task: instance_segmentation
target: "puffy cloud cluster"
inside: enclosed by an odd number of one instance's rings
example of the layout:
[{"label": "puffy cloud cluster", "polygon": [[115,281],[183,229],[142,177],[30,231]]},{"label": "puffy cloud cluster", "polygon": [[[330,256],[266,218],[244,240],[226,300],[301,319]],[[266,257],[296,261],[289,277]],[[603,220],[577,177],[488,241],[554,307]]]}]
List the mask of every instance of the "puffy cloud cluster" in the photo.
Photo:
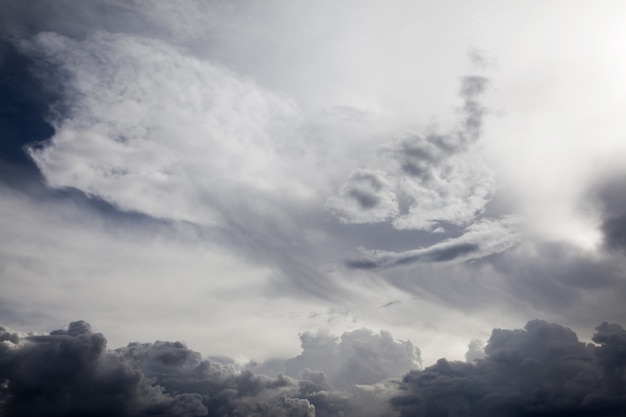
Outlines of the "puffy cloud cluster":
[{"label": "puffy cloud cluster", "polygon": [[298,378],[305,374],[308,369],[324,372],[331,386],[336,389],[347,390],[356,385],[367,384],[372,384],[391,377],[398,377],[409,369],[417,368],[421,363],[420,350],[409,341],[395,341],[389,332],[382,331],[377,334],[365,329],[342,333],[340,338],[319,334],[303,333],[301,337],[302,353],[295,358],[288,360],[285,365],[287,375]]},{"label": "puffy cloud cluster", "polygon": [[399,211],[399,203],[391,182],[387,178],[385,172],[362,169],[352,171],[347,181],[339,190],[339,195],[330,197],[326,203],[326,208],[332,212],[345,222],[354,223],[368,223],[385,221],[396,216]]},{"label": "puffy cloud cluster", "polygon": [[[282,363],[289,375],[268,376],[245,369],[224,358],[219,363],[205,359],[179,342],[132,343],[124,348],[106,351],[106,341],[102,334],[92,332],[88,324],[81,321],[71,323],[67,330],[57,330],[45,335],[23,335],[0,328],[0,410],[4,416],[204,416],[373,416],[512,416],[622,416],[626,410],[626,330],[616,324],[603,323],[596,327],[593,344],[581,342],[572,330],[557,324],[535,320],[516,330],[495,329],[483,351],[478,341],[470,343],[471,363],[441,360],[422,370],[412,370],[419,359],[419,351],[409,342],[396,342],[385,331],[377,335],[364,329],[346,333],[340,338],[307,334],[302,335],[303,354]],[[388,378],[408,371],[401,381]]]},{"label": "puffy cloud cluster", "polygon": [[3,381],[2,396],[1,400],[3,416],[61,416],[74,415],[97,416],[117,415],[122,416],[142,416],[146,415],[177,416],[204,415],[207,411],[199,394],[184,393],[171,395],[164,392],[162,387],[154,385],[149,378],[118,354],[105,352],[106,341],[102,334],[91,332],[89,325],[83,322],[72,322],[67,330],[52,331],[49,335],[31,336],[21,340],[14,335],[4,333],[0,347],[0,377]]},{"label": "puffy cloud cluster", "polygon": [[573,331],[559,325],[536,320],[528,322],[524,329],[510,330],[495,329],[485,349],[485,358],[475,358],[474,363],[453,362],[443,359],[421,371],[412,371],[405,376],[400,387],[403,394],[392,399],[391,403],[401,416],[567,416],[577,415],[592,416],[622,416],[626,411],[626,385],[624,379],[626,368],[626,331],[618,325],[604,323],[597,327],[593,340],[597,345],[580,342]]},{"label": "puffy cloud cluster", "polygon": [[495,188],[495,183],[491,172],[482,161],[472,145],[479,139],[484,110],[477,99],[486,87],[487,79],[480,76],[469,76],[462,79],[460,94],[463,100],[464,118],[459,128],[448,134],[431,133],[425,136],[411,135],[384,150],[384,156],[379,169],[375,171],[355,170],[339,190],[339,195],[327,200],[327,207],[345,223],[370,223],[390,220],[396,229],[434,230],[443,223],[465,226],[472,222],[484,208]]},{"label": "puffy cloud cluster", "polygon": [[361,255],[347,260],[346,264],[349,268],[364,269],[384,268],[417,263],[434,263],[477,259],[509,249],[520,241],[519,221],[512,216],[497,218],[484,217],[483,213],[495,190],[495,180],[492,172],[481,159],[476,144],[480,138],[485,110],[478,100],[487,86],[487,78],[480,76],[467,76],[462,79],[460,93],[463,102],[462,111],[463,117],[458,127],[448,134],[433,132],[426,135],[411,135],[383,150],[378,169],[361,169],[353,171],[337,195],[327,199],[326,207],[344,223],[369,223],[390,222],[395,229],[410,230],[421,230],[436,234],[446,233],[446,228],[462,230],[459,235],[425,247],[397,252],[362,249]]},{"label": "puffy cloud cluster", "polygon": [[[243,369],[226,358],[219,362],[206,360],[180,342],[130,343],[127,347],[106,351],[106,340],[102,334],[92,332],[89,324],[78,320],[69,324],[68,330],[57,330],[45,335],[21,335],[0,328],[0,411],[7,416],[181,416],[278,416],[303,417],[344,415],[349,416],[385,415],[388,410],[375,415],[363,405],[372,403],[374,410],[387,409],[385,401],[393,390],[393,386],[383,380],[391,376],[399,376],[419,358],[419,351],[409,342],[397,342],[387,333],[376,334],[363,330],[343,334],[341,343],[330,337],[303,335],[303,355],[282,363],[288,374],[297,374],[297,379],[284,374],[269,376]],[[334,345],[336,357],[326,357],[327,349]],[[329,372],[331,384],[324,372]]]}]

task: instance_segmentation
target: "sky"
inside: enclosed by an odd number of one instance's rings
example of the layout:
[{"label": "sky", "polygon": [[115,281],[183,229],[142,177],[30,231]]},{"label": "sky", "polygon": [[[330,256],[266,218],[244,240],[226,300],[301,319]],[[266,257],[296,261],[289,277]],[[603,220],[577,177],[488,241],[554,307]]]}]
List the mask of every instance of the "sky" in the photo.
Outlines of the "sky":
[{"label": "sky", "polygon": [[624,2],[540,1],[255,1],[33,0],[2,0],[0,10],[0,412],[8,416],[65,415],[484,416],[623,415],[626,411],[626,304],[626,122]]}]

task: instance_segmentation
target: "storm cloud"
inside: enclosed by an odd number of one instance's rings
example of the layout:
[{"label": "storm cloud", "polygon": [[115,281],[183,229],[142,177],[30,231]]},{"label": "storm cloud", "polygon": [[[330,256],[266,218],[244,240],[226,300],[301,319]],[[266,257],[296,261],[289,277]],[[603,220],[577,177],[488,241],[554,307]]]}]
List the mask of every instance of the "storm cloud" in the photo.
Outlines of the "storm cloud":
[{"label": "storm cloud", "polygon": [[[283,362],[288,375],[267,376],[248,370],[225,358],[218,362],[208,360],[179,342],[130,343],[127,347],[107,351],[104,335],[91,331],[90,325],[82,321],[72,322],[67,329],[39,335],[26,335],[2,329],[0,333],[0,408],[5,416],[111,415],[130,416],[158,415],[167,416],[361,416],[492,416],[558,416],[563,415],[620,416],[626,408],[626,331],[617,324],[602,323],[596,327],[592,343],[581,342],[570,328],[534,319],[521,330],[494,329],[482,355],[477,343],[473,342],[474,357],[471,363],[452,361],[443,358],[421,370],[417,369],[420,351],[409,342],[397,342],[387,333],[375,334],[365,329],[343,334],[340,339],[319,335],[301,335],[303,354]],[[400,379],[390,377],[396,373],[405,375]]]},{"label": "storm cloud", "polygon": [[471,363],[456,362],[443,359],[421,371],[412,371],[404,377],[400,388],[404,393],[392,400],[392,405],[404,416],[559,416],[569,415],[602,416],[616,416],[623,415],[626,405],[623,350],[626,333],[619,325],[603,323],[597,327],[593,340],[597,345],[581,342],[573,331],[559,325],[536,320],[528,322],[524,329],[511,330],[495,329],[485,349],[486,356]]},{"label": "storm cloud", "polygon": [[[383,401],[383,380],[393,374],[402,374],[405,366],[414,367],[418,358],[416,348],[409,342],[397,342],[388,334],[375,335],[366,330],[344,334],[338,348],[341,355],[331,359],[309,345],[316,338],[324,344],[319,336],[303,336],[303,355],[284,362],[291,373],[306,365],[297,379],[281,374],[273,377],[254,373],[226,359],[227,364],[206,360],[180,342],[131,343],[125,348],[106,350],[106,340],[102,334],[92,332],[89,324],[79,321],[70,323],[68,330],[56,330],[44,335],[25,335],[3,330],[0,334],[0,379],[2,383],[0,409],[5,416],[49,416],[72,415],[95,416],[115,415],[124,416],[245,416],[328,416],[340,413],[344,415],[377,415],[363,408],[362,402]],[[324,370],[333,371],[332,380],[343,389],[333,387],[327,382]],[[379,363],[369,363],[379,354]],[[395,366],[385,367],[392,362]]]}]

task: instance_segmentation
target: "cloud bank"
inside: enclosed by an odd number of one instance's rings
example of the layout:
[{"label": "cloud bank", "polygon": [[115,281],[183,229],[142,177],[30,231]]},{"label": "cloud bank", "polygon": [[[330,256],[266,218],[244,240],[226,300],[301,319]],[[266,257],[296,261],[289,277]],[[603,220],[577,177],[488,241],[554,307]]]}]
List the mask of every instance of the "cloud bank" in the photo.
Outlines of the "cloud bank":
[{"label": "cloud bank", "polygon": [[[437,3],[349,1],[208,1],[153,3],[142,1],[4,0],[0,4],[0,321],[26,330],[58,328],[77,316],[98,324],[112,349],[83,323],[46,336],[6,335],[6,377],[0,384],[13,413],[50,403],[62,413],[87,414],[88,396],[114,415],[196,415],[310,414],[325,415],[505,415],[620,414],[620,378],[604,368],[621,366],[607,352],[617,351],[615,327],[598,328],[596,346],[583,345],[562,328],[531,321],[525,330],[494,334],[485,353],[478,341],[466,352],[468,339],[488,340],[491,328],[517,328],[531,317],[562,323],[589,341],[598,321],[624,323],[626,285],[624,192],[626,65],[622,49],[624,5],[610,1],[590,7],[577,1],[513,8],[498,1]],[[542,347],[537,331],[575,358],[558,369],[523,339]],[[128,340],[154,340],[185,340],[209,359],[175,341],[125,345]],[[476,382],[471,395],[451,394],[450,386],[465,391],[467,381]],[[534,363],[544,363],[551,374],[543,384]],[[449,358],[423,371],[415,370],[420,361],[431,365],[441,356]],[[44,382],[49,376],[68,376],[57,387]],[[392,340],[390,333],[421,346]],[[38,357],[60,358],[56,366]],[[466,354],[469,364],[453,362]],[[64,369],[65,356],[75,365]],[[65,402],[75,391],[77,402]]]},{"label": "cloud bank", "polygon": [[561,415],[620,416],[626,408],[626,331],[617,324],[602,323],[595,328],[594,344],[581,342],[570,328],[534,319],[521,330],[494,329],[480,358],[475,341],[469,345],[474,357],[471,362],[449,361],[443,358],[422,370],[409,370],[417,365],[419,351],[410,341],[398,342],[387,333],[375,334],[364,329],[343,334],[339,340],[330,336],[302,334],[302,354],[282,362],[288,373],[269,376],[243,368],[227,358],[208,361],[179,342],[130,343],[126,348],[106,350],[106,339],[83,321],[71,322],[67,329],[38,335],[26,335],[0,328],[0,409],[5,416],[115,415],[124,416],[345,416],[554,416]]}]

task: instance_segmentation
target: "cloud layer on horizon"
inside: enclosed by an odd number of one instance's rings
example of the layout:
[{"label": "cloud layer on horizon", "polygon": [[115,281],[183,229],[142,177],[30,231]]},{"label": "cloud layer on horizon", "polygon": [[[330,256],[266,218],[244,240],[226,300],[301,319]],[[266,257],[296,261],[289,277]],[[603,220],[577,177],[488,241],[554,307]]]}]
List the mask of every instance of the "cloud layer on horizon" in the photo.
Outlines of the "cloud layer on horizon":
[{"label": "cloud layer on horizon", "polygon": [[[319,416],[519,416],[559,415],[618,416],[626,410],[626,356],[626,331],[617,324],[601,323],[596,329],[592,345],[580,342],[573,330],[556,324],[535,320],[516,330],[494,329],[482,356],[469,362],[449,361],[443,358],[421,370],[414,370],[417,350],[410,342],[395,341],[388,333],[376,335],[364,329],[343,334],[340,343],[326,335],[302,335],[302,355],[281,362],[288,373],[268,376],[245,369],[228,358],[207,360],[180,342],[131,343],[117,350],[106,350],[106,340],[102,334],[92,332],[90,325],[83,321],[71,322],[68,328],[37,335],[16,333],[0,327],[0,409],[5,416],[115,415],[120,416]],[[477,349],[470,343],[470,352]],[[400,366],[390,366],[390,360]]]},{"label": "cloud layer on horizon", "polygon": [[[0,6],[0,229],[4,238],[0,246],[0,324],[28,329],[57,328],[77,316],[98,324],[115,348],[132,338],[186,340],[201,352],[258,360],[261,370],[286,372],[289,377],[254,380],[272,408],[289,406],[271,392],[283,390],[296,399],[290,407],[308,413],[298,380],[306,373],[319,406],[325,397],[330,408],[351,402],[344,397],[319,394],[321,387],[346,388],[341,376],[353,365],[363,370],[361,384],[385,376],[382,367],[404,372],[420,356],[389,343],[389,333],[419,344],[424,362],[433,363],[435,354],[462,359],[468,339],[486,339],[493,327],[514,328],[534,317],[565,324],[588,340],[591,327],[603,320],[626,323],[625,131],[621,109],[626,108],[626,59],[615,39],[623,39],[623,4],[606,2],[593,8],[574,1],[565,9],[557,2],[513,9],[498,2],[424,4],[416,3],[269,1],[262,8],[253,1],[176,1],[158,5],[142,1],[95,0],[77,5],[69,0],[5,1]],[[401,413],[417,412],[424,391],[435,392],[417,373],[402,384],[408,406],[396,405]],[[177,399],[130,377],[155,400],[154,407],[210,407],[193,395]],[[495,362],[434,367],[432,373],[473,380]],[[462,413],[490,406],[474,397],[459,401],[459,409],[442,411],[437,404],[423,405],[433,413]],[[299,331],[304,351],[288,368],[265,359],[296,355]],[[393,346],[366,370],[361,355]],[[81,341],[104,353],[97,338],[87,332]],[[364,387],[374,398],[388,389],[387,384]],[[315,361],[321,353],[337,363],[331,369]],[[364,327],[374,329],[369,337],[355,332]],[[551,16],[562,16],[555,32]],[[320,334],[345,334],[345,341]],[[174,349],[166,344],[145,350]],[[202,336],[208,326],[215,338]],[[229,385],[247,384],[232,377]],[[236,400],[229,407],[245,407]]]}]

